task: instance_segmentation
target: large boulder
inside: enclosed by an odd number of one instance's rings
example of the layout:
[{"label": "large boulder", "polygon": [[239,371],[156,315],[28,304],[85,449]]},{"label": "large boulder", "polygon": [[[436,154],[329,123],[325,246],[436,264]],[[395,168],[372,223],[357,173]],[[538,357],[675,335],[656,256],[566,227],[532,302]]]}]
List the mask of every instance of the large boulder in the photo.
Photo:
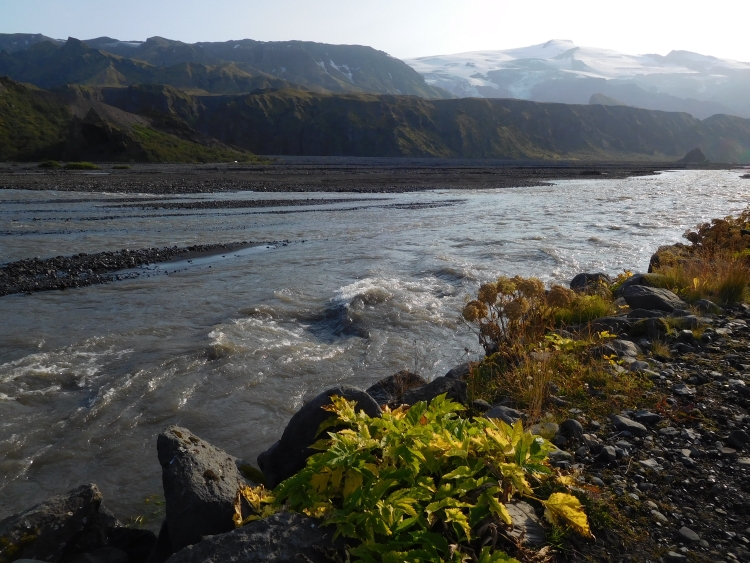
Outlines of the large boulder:
[{"label": "large boulder", "polygon": [[169,558],[167,563],[329,563],[333,560],[343,560],[327,558],[326,554],[334,551],[332,536],[335,531],[334,527],[320,527],[320,521],[302,515],[282,512],[265,519],[253,522],[229,533],[208,537],[198,544],[187,547]]},{"label": "large boulder", "polygon": [[467,385],[464,381],[443,376],[435,378],[433,381],[426,385],[408,390],[402,397],[402,403],[408,405],[412,405],[420,401],[430,402],[434,398],[442,394],[446,394],[447,398],[459,403],[466,405],[468,403],[467,390]]},{"label": "large boulder", "polygon": [[166,503],[166,524],[173,551],[178,551],[188,545],[199,542],[203,536],[224,533],[233,529],[234,502],[240,487],[244,482],[233,457],[198,437],[185,428],[171,426],[158,436],[157,443],[158,458],[162,468],[162,480]]},{"label": "large boulder", "polygon": [[677,309],[687,309],[687,304],[675,294],[667,289],[650,287],[641,285],[631,285],[623,291],[622,296],[628,305],[633,309],[659,310],[671,312]]},{"label": "large boulder", "polygon": [[381,407],[368,393],[355,388],[342,386],[325,391],[307,403],[291,418],[284,431],[280,440],[258,456],[258,464],[265,477],[267,487],[272,488],[304,468],[307,458],[316,452],[309,447],[319,439],[318,432],[320,425],[334,414],[322,408],[331,404],[330,398],[335,395],[357,403],[356,409],[372,417],[378,417],[381,413]]},{"label": "large boulder", "polygon": [[653,286],[653,282],[656,277],[652,274],[637,273],[627,279],[613,292],[613,296],[617,298],[621,297],[624,291],[628,288],[635,285]]},{"label": "large boulder", "polygon": [[400,404],[404,393],[410,389],[422,386],[428,383],[425,379],[417,374],[410,372],[406,370],[402,370],[395,374],[381,380],[365,391],[381,406],[390,405],[396,405]]},{"label": "large boulder", "polygon": [[112,515],[102,507],[102,495],[96,484],[88,484],[77,488],[62,495],[52,497],[19,514],[7,518],[0,523],[0,561],[13,561],[19,559],[32,559],[55,562],[70,558],[85,549],[94,549],[105,546],[109,529],[120,525]]},{"label": "large boulder", "polygon": [[571,290],[579,292],[588,292],[595,291],[602,287],[609,287],[612,283],[611,277],[604,273],[579,273],[571,281],[569,285]]}]

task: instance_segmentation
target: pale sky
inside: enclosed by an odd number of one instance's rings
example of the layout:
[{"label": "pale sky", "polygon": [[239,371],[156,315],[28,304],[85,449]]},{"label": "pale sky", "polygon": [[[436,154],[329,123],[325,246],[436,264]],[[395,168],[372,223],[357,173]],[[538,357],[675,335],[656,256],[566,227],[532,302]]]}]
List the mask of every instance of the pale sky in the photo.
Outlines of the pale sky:
[{"label": "pale sky", "polygon": [[556,39],[569,39],[580,45],[607,48],[630,54],[666,53],[676,49],[750,62],[750,1],[702,0],[460,0],[109,0],[0,0],[0,33],[40,33],[57,38],[76,37],[80,39],[108,36],[124,40],[142,40],[155,35],[188,42],[251,38],[263,41],[299,39],[329,43],[369,45],[399,58],[521,47]]}]

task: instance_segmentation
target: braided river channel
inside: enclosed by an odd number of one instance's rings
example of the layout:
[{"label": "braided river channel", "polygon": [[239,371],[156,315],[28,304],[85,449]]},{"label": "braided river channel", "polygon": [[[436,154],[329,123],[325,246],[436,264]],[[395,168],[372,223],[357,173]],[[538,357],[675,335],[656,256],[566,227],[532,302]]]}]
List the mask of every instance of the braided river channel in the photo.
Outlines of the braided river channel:
[{"label": "braided river channel", "polygon": [[139,277],[97,286],[0,297],[0,519],[88,481],[98,484],[110,509],[122,520],[141,515],[140,523],[157,529],[162,515],[146,498],[159,498],[162,474],[156,456],[156,435],[171,423],[181,425],[226,451],[254,463],[256,456],[279,438],[287,421],[306,399],[339,383],[364,388],[401,369],[415,370],[429,379],[480,353],[477,339],[460,319],[461,308],[482,282],[503,275],[538,276],[546,282],[566,283],[579,271],[646,271],[651,253],[660,245],[680,241],[682,233],[699,222],[743,211],[750,200],[750,180],[740,178],[742,171],[681,171],[621,180],[565,180],[552,186],[479,191],[444,190],[394,194],[260,193],[248,192],[170,196],[168,201],[330,198],[338,202],[302,206],[175,209],[116,207],[123,194],[0,190],[0,262],[123,249],[245,241],[264,242],[241,251],[144,268]]}]

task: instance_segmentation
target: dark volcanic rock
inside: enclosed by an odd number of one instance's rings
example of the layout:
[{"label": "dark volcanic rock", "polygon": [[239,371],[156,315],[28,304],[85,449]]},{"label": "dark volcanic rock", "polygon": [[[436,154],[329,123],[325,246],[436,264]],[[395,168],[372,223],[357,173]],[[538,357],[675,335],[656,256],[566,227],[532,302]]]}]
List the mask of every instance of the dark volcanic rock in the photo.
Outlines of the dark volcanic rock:
[{"label": "dark volcanic rock", "polygon": [[448,378],[465,380],[471,373],[471,364],[467,362],[456,365],[443,376]]},{"label": "dark volcanic rock", "polygon": [[613,415],[610,418],[615,428],[619,431],[627,431],[636,436],[645,436],[648,432],[647,428],[642,424],[623,416]]},{"label": "dark volcanic rock", "polygon": [[585,292],[602,284],[611,285],[612,281],[608,275],[603,273],[579,273],[571,281],[569,285],[572,290],[580,292]]},{"label": "dark volcanic rock", "polygon": [[166,521],[173,550],[177,551],[186,546],[200,541],[202,536],[227,532],[234,528],[233,517],[234,511],[233,504],[240,487],[244,482],[233,457],[192,434],[189,430],[172,425],[157,437],[158,458],[162,468],[162,478],[166,504]]},{"label": "dark volcanic rock", "polygon": [[601,332],[606,331],[612,334],[623,335],[628,333],[632,325],[632,321],[624,317],[606,317],[593,320],[588,326],[592,332]]},{"label": "dark volcanic rock", "polygon": [[282,512],[263,520],[256,521],[228,533],[209,537],[197,544],[187,547],[169,558],[167,563],[302,563],[329,563],[332,559],[326,558],[325,553],[334,551],[332,540],[335,527],[320,527],[320,521],[302,515]]},{"label": "dark volcanic rock", "polygon": [[498,419],[510,425],[523,418],[524,414],[522,412],[508,406],[500,405],[496,405],[486,412],[484,416],[491,419]]},{"label": "dark volcanic rock", "polygon": [[661,288],[655,288],[646,286],[634,285],[627,288],[622,294],[623,297],[629,306],[634,309],[661,310],[671,312],[677,309],[687,309],[687,304],[671,291]]},{"label": "dark volcanic rock", "polygon": [[365,391],[381,406],[388,405],[396,405],[400,404],[404,393],[410,389],[426,385],[428,382],[419,375],[402,369],[402,371],[381,380]]},{"label": "dark volcanic rock", "polygon": [[430,401],[434,398],[442,394],[446,394],[448,399],[452,399],[456,402],[466,405],[468,401],[467,394],[467,384],[463,381],[446,377],[438,377],[428,384],[423,386],[408,390],[403,396],[402,400],[403,404],[412,405],[420,401]]},{"label": "dark volcanic rock", "polygon": [[381,407],[370,395],[363,391],[355,388],[342,386],[325,391],[304,405],[290,420],[279,441],[258,456],[258,464],[266,479],[267,488],[273,488],[279,483],[295,474],[303,468],[308,457],[316,452],[308,448],[318,439],[318,429],[323,422],[334,415],[321,407],[331,404],[330,397],[336,395],[357,403],[357,408],[372,417],[380,416]]},{"label": "dark volcanic rock", "polygon": [[567,419],[560,424],[558,432],[562,435],[569,439],[573,439],[578,441],[582,440],[584,432],[582,425],[577,420],[573,419]]},{"label": "dark volcanic rock", "polygon": [[6,519],[0,524],[0,560],[33,559],[44,561],[57,561],[80,552],[77,546],[84,545],[92,548],[103,547],[106,542],[106,531],[101,521],[108,522],[114,526],[118,525],[114,517],[110,520],[108,511],[103,518],[98,517],[103,496],[95,484],[88,484],[61,495],[52,497],[24,512]]}]

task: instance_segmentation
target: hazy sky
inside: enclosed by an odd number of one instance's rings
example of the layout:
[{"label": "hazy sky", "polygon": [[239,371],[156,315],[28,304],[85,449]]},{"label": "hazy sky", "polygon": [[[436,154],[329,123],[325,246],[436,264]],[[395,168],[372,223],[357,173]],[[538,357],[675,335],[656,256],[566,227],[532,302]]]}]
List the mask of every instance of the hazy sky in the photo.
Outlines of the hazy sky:
[{"label": "hazy sky", "polygon": [[569,39],[580,45],[603,47],[633,54],[654,53],[665,54],[674,49],[690,50],[708,55],[750,61],[750,42],[747,38],[750,21],[750,2],[745,0],[701,2],[690,0],[360,0],[0,0],[0,32],[38,32],[57,38],[71,36],[83,39],[107,35],[115,38],[140,40],[156,35],[188,42],[250,38],[263,41],[296,39],[322,42],[371,45],[399,58],[526,46],[554,39]]}]

